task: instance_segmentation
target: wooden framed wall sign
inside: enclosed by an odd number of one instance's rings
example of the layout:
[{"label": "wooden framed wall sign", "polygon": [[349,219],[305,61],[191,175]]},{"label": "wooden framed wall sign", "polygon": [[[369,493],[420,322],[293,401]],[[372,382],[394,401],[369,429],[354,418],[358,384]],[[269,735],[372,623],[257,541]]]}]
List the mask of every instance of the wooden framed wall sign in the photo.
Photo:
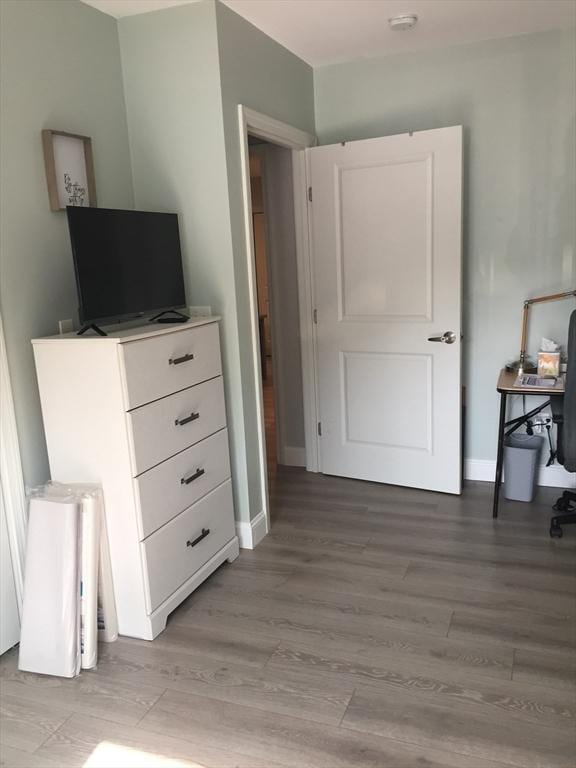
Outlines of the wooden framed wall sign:
[{"label": "wooden framed wall sign", "polygon": [[68,206],[97,207],[92,149],[90,137],[55,130],[45,129],[42,133],[42,138],[49,200],[51,210],[56,211],[63,210]]}]

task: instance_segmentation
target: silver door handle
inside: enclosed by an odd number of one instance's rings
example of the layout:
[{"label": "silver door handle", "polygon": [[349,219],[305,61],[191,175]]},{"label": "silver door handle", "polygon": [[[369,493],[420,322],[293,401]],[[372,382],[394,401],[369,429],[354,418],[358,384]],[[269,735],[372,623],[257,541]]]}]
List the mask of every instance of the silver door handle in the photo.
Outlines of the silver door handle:
[{"label": "silver door handle", "polygon": [[437,342],[449,344],[453,344],[456,340],[456,336],[455,332],[451,331],[447,331],[440,336],[434,336],[428,337],[428,342]]}]

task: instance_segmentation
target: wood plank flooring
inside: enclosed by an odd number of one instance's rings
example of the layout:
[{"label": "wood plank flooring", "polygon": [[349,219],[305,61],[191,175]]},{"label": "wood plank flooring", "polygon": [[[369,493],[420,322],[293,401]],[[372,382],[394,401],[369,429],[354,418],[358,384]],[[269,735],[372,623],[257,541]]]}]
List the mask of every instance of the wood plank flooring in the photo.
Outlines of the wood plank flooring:
[{"label": "wood plank flooring", "polygon": [[223,566],[171,616],[167,630],[153,643],[124,638],[100,648],[98,669],[71,681],[18,672],[16,650],[0,659],[0,765],[6,768],[102,767],[281,768],[574,768],[576,764],[576,529],[566,528],[563,540],[548,538],[550,506],[558,491],[542,488],[534,505],[502,502],[500,520],[491,520],[491,485],[471,484],[457,497],[308,474],[301,470],[280,468],[270,476],[273,530],[255,551],[242,551],[238,561]]}]

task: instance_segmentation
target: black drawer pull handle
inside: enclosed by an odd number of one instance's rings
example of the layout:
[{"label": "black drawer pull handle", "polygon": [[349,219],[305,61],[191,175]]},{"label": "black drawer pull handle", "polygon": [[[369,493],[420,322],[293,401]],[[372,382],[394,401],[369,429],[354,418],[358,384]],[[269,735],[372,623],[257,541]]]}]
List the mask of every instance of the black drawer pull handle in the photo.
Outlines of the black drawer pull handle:
[{"label": "black drawer pull handle", "polygon": [[187,547],[193,547],[195,546],[210,534],[210,529],[208,529],[202,528],[202,532],[201,533],[197,538],[192,541],[188,540],[186,543]]},{"label": "black drawer pull handle", "polygon": [[190,361],[194,359],[194,355],[191,353],[189,353],[177,358],[169,359],[169,365],[176,365]]},{"label": "black drawer pull handle", "polygon": [[189,484],[200,477],[205,474],[205,470],[199,468],[192,475],[186,478],[181,478],[180,482],[187,485]]},{"label": "black drawer pull handle", "polygon": [[194,413],[194,412],[189,415],[189,416],[182,419],[176,419],[175,421],[175,425],[177,426],[181,426],[189,423],[198,419],[200,416],[199,412]]}]

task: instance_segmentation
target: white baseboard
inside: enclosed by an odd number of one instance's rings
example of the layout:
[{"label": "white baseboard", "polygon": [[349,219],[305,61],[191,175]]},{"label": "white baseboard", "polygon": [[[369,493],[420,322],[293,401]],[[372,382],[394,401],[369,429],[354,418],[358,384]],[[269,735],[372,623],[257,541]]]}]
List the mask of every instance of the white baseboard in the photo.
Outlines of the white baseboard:
[{"label": "white baseboard", "polygon": [[267,518],[263,509],[249,522],[244,522],[236,521],[236,530],[239,541],[240,548],[247,549],[253,549],[257,546],[267,533]]},{"label": "white baseboard", "polygon": [[[538,481],[537,482],[539,486],[555,487],[562,488],[576,488],[576,474],[567,472],[562,466],[555,464],[549,467],[541,465],[539,469]],[[464,480],[472,480],[494,482],[496,464],[495,460],[473,459],[465,459],[464,464]]]},{"label": "white baseboard", "polygon": [[294,446],[284,446],[282,450],[281,460],[279,463],[286,466],[302,467],[306,467],[306,451],[304,447]]}]

